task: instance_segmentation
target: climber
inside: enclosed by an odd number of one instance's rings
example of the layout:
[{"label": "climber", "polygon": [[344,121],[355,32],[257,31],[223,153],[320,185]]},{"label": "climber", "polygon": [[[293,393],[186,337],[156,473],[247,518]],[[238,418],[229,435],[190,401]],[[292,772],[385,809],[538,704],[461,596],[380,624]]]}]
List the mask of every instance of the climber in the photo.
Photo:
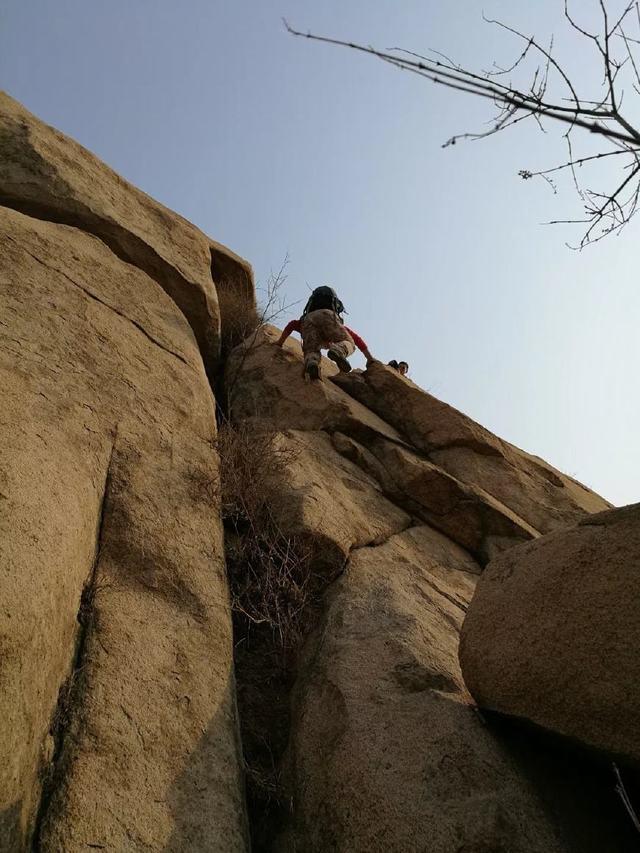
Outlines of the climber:
[{"label": "climber", "polygon": [[344,324],[340,315],[345,311],[344,306],[333,289],[327,285],[313,290],[300,319],[289,321],[276,344],[281,347],[293,331],[299,332],[302,338],[305,372],[311,379],[320,379],[320,367],[321,349],[326,347],[328,357],[337,364],[341,372],[348,372],[352,369],[347,359],[354,351],[357,346],[367,359],[367,365],[374,360],[365,342],[354,332]]}]

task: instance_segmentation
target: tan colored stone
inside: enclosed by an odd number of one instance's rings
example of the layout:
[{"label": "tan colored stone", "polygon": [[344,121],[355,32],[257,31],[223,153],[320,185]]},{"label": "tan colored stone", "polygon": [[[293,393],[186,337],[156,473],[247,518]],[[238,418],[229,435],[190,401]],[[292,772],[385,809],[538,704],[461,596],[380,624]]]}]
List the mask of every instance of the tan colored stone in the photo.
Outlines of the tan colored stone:
[{"label": "tan colored stone", "polygon": [[280,333],[275,327],[266,324],[231,353],[225,369],[225,381],[229,397],[232,416],[236,420],[258,419],[270,422],[275,429],[318,430],[338,430],[356,436],[380,434],[401,442],[399,433],[370,411],[328,380],[338,372],[336,366],[326,358],[322,358],[321,369],[323,380],[312,382],[304,378],[301,346],[298,341],[290,338],[282,349],[274,345]]},{"label": "tan colored stone", "polygon": [[442,535],[426,527],[410,529],[378,547],[355,550],[346,572],[328,591],[324,619],[310,645],[298,686],[292,726],[289,768],[293,824],[276,845],[278,850],[301,853],[404,853],[409,850],[442,853],[494,851],[498,853],[565,853],[580,849],[566,844],[561,830],[546,811],[544,801],[505,748],[474,713],[460,675],[457,660],[458,630],[473,590],[478,567],[465,552]]},{"label": "tan colored stone", "polygon": [[245,846],[242,792],[234,707],[230,616],[217,511],[217,468],[213,400],[192,331],[173,301],[149,276],[115,256],[102,241],[71,227],[44,222],[0,207],[0,602],[0,709],[0,850],[29,850],[33,831],[38,850],[73,853],[96,845],[115,850],[244,850]]},{"label": "tan colored stone", "polygon": [[461,664],[467,685],[480,705],[526,720],[637,764],[640,760],[640,614],[640,503],[589,517],[573,528],[555,533],[509,551],[491,562],[480,582],[462,631]]},{"label": "tan colored stone", "polygon": [[447,535],[455,542],[470,551],[483,565],[496,553],[538,536],[537,532],[505,506],[483,490],[464,484],[413,451],[381,438],[370,439],[366,449],[350,438],[339,433],[333,433],[333,443],[337,450],[360,465],[377,479],[383,490],[393,501]]},{"label": "tan colored stone", "polygon": [[123,259],[137,266],[158,282],[183,312],[193,329],[208,371],[213,374],[220,347],[220,318],[212,271],[218,287],[226,291],[233,287],[253,301],[252,273],[250,266],[227,249],[212,241],[185,219],[157,202],[127,182],[82,146],[42,122],[6,94],[0,91],[0,204],[46,220],[76,226],[99,237]]},{"label": "tan colored stone", "polygon": [[497,437],[465,415],[427,393],[398,372],[379,363],[374,363],[364,374],[347,374],[335,377],[334,382],[401,432],[405,439],[429,456],[432,461],[459,480],[484,490],[535,529],[543,533],[575,523],[586,514],[602,511],[610,507],[608,502],[571,478],[561,473],[539,458],[526,453]]},{"label": "tan colored stone", "polygon": [[281,513],[283,530],[288,534],[308,537],[313,543],[317,555],[314,564],[324,566],[329,575],[341,571],[351,550],[365,545],[378,544],[409,526],[411,519],[408,514],[385,498],[377,482],[333,448],[330,436],[322,432],[304,432],[291,430],[278,436],[278,444],[285,451],[287,459],[286,478],[283,484]]}]

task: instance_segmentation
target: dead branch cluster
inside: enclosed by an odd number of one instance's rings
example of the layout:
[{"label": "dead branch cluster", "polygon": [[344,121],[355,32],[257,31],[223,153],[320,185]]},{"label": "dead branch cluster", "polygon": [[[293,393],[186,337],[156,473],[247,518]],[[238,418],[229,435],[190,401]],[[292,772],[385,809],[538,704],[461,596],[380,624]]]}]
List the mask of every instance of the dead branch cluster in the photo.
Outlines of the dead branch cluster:
[{"label": "dead branch cluster", "polygon": [[237,384],[248,356],[260,345],[260,331],[263,325],[274,321],[290,308],[283,295],[289,258],[285,256],[280,268],[270,275],[264,287],[258,289],[260,306],[247,313],[246,306],[238,300],[237,317],[228,341],[230,348],[241,345],[235,357],[228,360],[223,386],[226,404],[220,413],[218,435],[220,467],[222,517],[225,527],[225,545],[234,616],[243,622],[241,636],[246,637],[254,625],[267,626],[284,653],[296,644],[301,615],[308,601],[307,588],[310,582],[310,554],[305,543],[285,533],[282,528],[284,486],[287,468],[293,461],[293,452],[277,442],[277,431],[260,419],[235,422],[233,415],[233,404]]},{"label": "dead branch cluster", "polygon": [[[425,55],[397,48],[384,50],[295,30],[285,22],[290,34],[339,45],[371,55],[395,67],[451,89],[492,101],[498,112],[483,132],[458,134],[443,144],[449,147],[464,139],[480,140],[527,120],[534,120],[543,132],[548,121],[565,124],[566,160],[551,168],[540,170],[523,169],[518,173],[525,180],[537,177],[544,179],[556,192],[556,174],[567,171],[584,209],[582,215],[572,219],[554,219],[549,224],[579,224],[583,226],[581,240],[571,248],[582,248],[622,229],[637,212],[640,189],[640,131],[630,118],[634,105],[640,104],[640,57],[637,52],[640,44],[640,2],[627,0],[615,15],[611,13],[605,0],[597,0],[601,25],[596,33],[587,28],[564,0],[564,18],[571,31],[591,45],[602,72],[601,88],[587,99],[579,92],[580,88],[554,54],[553,38],[546,44],[502,22],[485,18],[487,23],[500,27],[523,44],[512,64],[494,65],[490,70],[475,72],[455,62],[441,52],[431,50]],[[593,166],[604,159],[615,158],[619,167],[613,188],[595,189],[585,183],[583,166]],[[576,134],[584,132],[601,141],[596,153],[578,154],[574,149]]]},{"label": "dead branch cluster", "polygon": [[226,356],[236,347],[243,345],[243,350],[237,358],[227,360],[227,371],[218,396],[223,400],[218,404],[222,421],[232,420],[232,411],[237,383],[242,373],[246,359],[259,345],[260,330],[265,324],[274,323],[298,303],[289,303],[284,295],[289,259],[288,253],[279,268],[271,272],[264,286],[257,288],[259,305],[248,310],[243,298],[232,291],[222,298],[226,300],[221,308],[222,317],[226,319],[223,325],[223,349]]},{"label": "dead branch cluster", "polygon": [[221,462],[222,516],[225,524],[227,567],[231,586],[233,611],[246,622],[242,635],[249,633],[252,626],[263,625],[268,627],[284,654],[296,647],[302,628],[303,613],[309,601],[313,579],[310,548],[301,538],[285,534],[282,525],[284,479],[287,466],[292,462],[292,451],[278,445],[275,434],[266,428],[255,425],[226,423],[219,430],[219,450]]}]

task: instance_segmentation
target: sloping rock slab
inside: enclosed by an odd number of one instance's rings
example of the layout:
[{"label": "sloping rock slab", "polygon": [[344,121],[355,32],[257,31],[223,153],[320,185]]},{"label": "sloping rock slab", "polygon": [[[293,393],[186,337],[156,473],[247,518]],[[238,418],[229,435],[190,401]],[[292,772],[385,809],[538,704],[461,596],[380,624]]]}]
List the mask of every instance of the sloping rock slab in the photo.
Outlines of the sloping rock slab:
[{"label": "sloping rock slab", "polygon": [[538,536],[537,532],[505,506],[481,489],[464,484],[437,466],[405,447],[378,437],[369,440],[367,449],[354,440],[337,432],[332,437],[335,448],[374,476],[390,499],[450,537],[455,542],[468,550],[484,565],[496,553]]},{"label": "sloping rock slab", "polygon": [[481,488],[506,506],[535,529],[543,533],[575,523],[586,514],[611,508],[609,503],[588,489],[541,460],[522,451],[497,437],[465,415],[430,395],[393,369],[375,362],[365,373],[337,375],[334,382],[397,429],[417,448],[428,454],[432,461],[461,481]]},{"label": "sloping rock slab", "polygon": [[502,554],[489,564],[481,580],[464,624],[460,655],[465,682],[480,705],[526,720],[638,765],[640,761],[640,510],[640,503],[589,517],[571,529],[552,534]]},{"label": "sloping rock slab", "polygon": [[315,563],[324,564],[331,575],[342,569],[351,550],[366,545],[379,544],[409,526],[411,519],[407,513],[385,498],[377,482],[334,449],[330,436],[323,432],[290,431],[277,436],[277,444],[287,456],[286,479],[282,491],[282,505],[278,508],[283,531],[288,534],[306,537],[313,542],[317,553]]}]

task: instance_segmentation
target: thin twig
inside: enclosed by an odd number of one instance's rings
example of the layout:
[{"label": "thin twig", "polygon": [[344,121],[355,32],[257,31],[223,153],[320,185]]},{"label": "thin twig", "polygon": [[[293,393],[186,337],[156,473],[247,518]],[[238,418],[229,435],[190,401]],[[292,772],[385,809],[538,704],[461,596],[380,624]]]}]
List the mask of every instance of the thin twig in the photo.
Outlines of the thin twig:
[{"label": "thin twig", "polygon": [[[640,29],[640,3],[636,0],[627,3],[613,24],[603,0],[599,0],[603,26],[602,35],[587,31],[569,12],[568,0],[564,0],[564,16],[573,29],[594,44],[603,66],[603,97],[594,99],[581,98],[568,73],[554,55],[554,40],[551,36],[547,49],[533,36],[528,36],[503,22],[483,16],[485,20],[524,41],[524,46],[513,63],[504,65],[493,62],[493,69],[480,74],[465,68],[440,51],[429,50],[429,56],[398,48],[382,51],[370,46],[296,30],[285,21],[286,30],[292,35],[361,52],[436,84],[491,101],[498,111],[486,131],[461,133],[448,139],[443,147],[455,145],[458,141],[483,139],[510,128],[531,117],[545,133],[542,120],[546,118],[566,125],[565,137],[569,153],[567,162],[545,169],[519,171],[521,178],[541,177],[557,194],[557,187],[551,176],[569,169],[574,188],[584,205],[586,217],[573,219],[552,219],[548,224],[571,223],[588,225],[577,249],[599,240],[608,234],[620,231],[636,213],[640,194],[640,131],[621,112],[624,95],[625,68],[629,68],[633,90],[640,94],[640,63],[636,62],[631,45],[637,42],[623,28],[623,23],[634,10]],[[621,167],[628,172],[611,193],[581,188],[576,169],[620,154],[628,154],[631,160]],[[572,135],[582,130],[611,142],[615,149],[574,157]],[[521,89],[506,79],[518,71],[525,72],[525,64],[535,51],[544,61],[533,70],[533,79]],[[558,102],[551,95],[552,73],[567,91]],[[613,53],[613,37],[621,38],[627,54],[619,58]]]},{"label": "thin twig", "polygon": [[632,803],[624,785],[621,774],[617,765],[614,762],[613,767],[616,780],[616,792],[620,797],[625,808],[636,830],[640,833],[640,820],[633,807]]}]

